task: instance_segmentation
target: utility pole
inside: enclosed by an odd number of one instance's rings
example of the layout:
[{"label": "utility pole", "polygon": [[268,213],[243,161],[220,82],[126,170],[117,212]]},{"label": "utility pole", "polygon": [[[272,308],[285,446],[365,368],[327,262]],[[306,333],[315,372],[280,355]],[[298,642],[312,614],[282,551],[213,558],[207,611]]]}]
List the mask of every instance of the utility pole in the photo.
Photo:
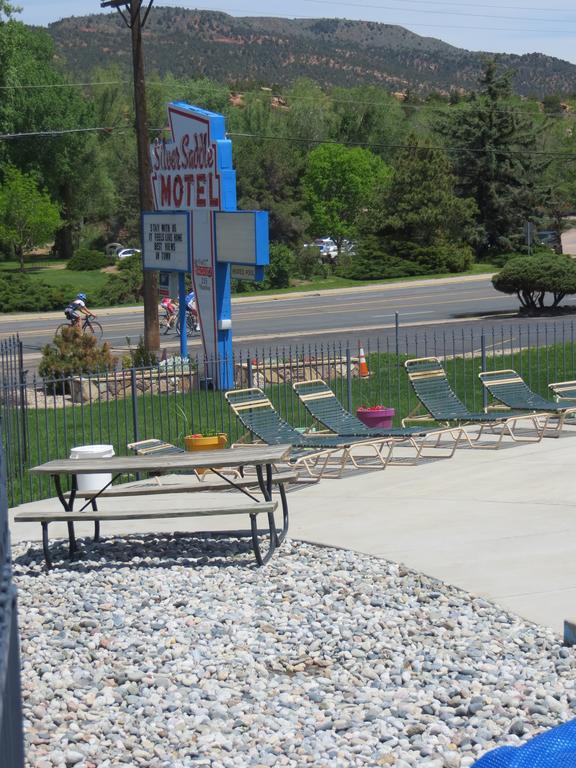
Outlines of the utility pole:
[{"label": "utility pole", "polygon": [[[102,8],[111,7],[117,10],[131,31],[135,114],[135,125],[137,140],[139,184],[139,198],[141,212],[154,210],[154,206],[150,181],[149,143],[143,53],[142,48],[142,28],[146,22],[153,0],[148,0],[146,10],[142,13],[143,0],[107,0],[100,3]],[[160,346],[158,312],[158,277],[156,272],[144,269],[143,276],[144,323],[144,340],[146,349],[150,351],[158,351]]]}]

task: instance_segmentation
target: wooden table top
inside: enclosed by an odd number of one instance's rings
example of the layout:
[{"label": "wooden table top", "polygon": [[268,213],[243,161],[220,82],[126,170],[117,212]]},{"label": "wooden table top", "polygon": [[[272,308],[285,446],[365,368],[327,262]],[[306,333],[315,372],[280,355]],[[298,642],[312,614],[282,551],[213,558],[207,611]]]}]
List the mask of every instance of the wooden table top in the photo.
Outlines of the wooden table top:
[{"label": "wooden table top", "polygon": [[174,454],[119,456],[107,458],[65,459],[53,460],[32,468],[28,471],[35,474],[66,475],[85,474],[146,472],[182,470],[191,470],[207,467],[217,468],[263,465],[286,461],[290,455],[291,446],[287,445],[270,446],[257,444],[257,445],[198,452],[186,452]]}]

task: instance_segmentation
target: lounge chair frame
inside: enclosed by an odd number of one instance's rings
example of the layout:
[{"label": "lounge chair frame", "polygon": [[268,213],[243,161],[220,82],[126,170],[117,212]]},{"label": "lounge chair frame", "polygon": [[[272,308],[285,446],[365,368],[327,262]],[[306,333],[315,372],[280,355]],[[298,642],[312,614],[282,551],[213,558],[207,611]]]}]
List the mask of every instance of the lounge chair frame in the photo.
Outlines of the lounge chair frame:
[{"label": "lounge chair frame", "polygon": [[522,377],[514,369],[502,369],[493,371],[487,371],[479,373],[479,377],[485,387],[495,400],[510,408],[535,412],[538,411],[540,416],[547,414],[544,436],[549,437],[558,437],[566,423],[566,418],[576,412],[576,404],[568,406],[561,403],[547,400],[531,390]]},{"label": "lounge chair frame", "polygon": [[[411,461],[391,459],[390,464],[413,464],[422,458],[452,458],[465,430],[461,427],[436,428],[431,430],[410,430],[410,428],[371,429],[365,425],[356,417],[344,408],[332,390],[322,378],[291,383],[293,388],[299,399],[313,418],[332,433],[344,437],[387,437],[393,439],[398,446],[408,445],[414,449],[415,455]],[[447,434],[452,441],[452,446],[443,453],[438,452],[446,447],[440,444]],[[424,452],[427,447],[433,449],[434,453],[428,454]],[[428,435],[434,439],[427,441]]]},{"label": "lounge chair frame", "polygon": [[[538,413],[520,414],[513,412],[499,414],[477,413],[470,412],[454,392],[447,378],[445,371],[438,357],[423,357],[405,361],[405,367],[414,391],[421,405],[427,410],[427,414],[420,416],[409,416],[402,420],[402,424],[434,420],[442,424],[456,423],[461,426],[474,425],[479,428],[474,438],[464,429],[464,437],[470,448],[495,449],[500,447],[505,436],[509,437],[515,442],[540,442],[547,428],[548,414]],[[521,422],[529,422],[535,433],[534,437],[519,435],[516,430]],[[432,390],[428,393],[422,391],[421,382],[439,382],[435,392]],[[494,441],[479,443],[480,439],[487,430],[498,438]],[[419,366],[425,366],[423,370],[415,370]]]},{"label": "lounge chair frame", "polygon": [[[366,439],[346,437],[342,439],[335,435],[317,435],[308,438],[300,433],[280,417],[271,401],[260,388],[252,388],[231,390],[225,393],[225,397],[234,413],[249,433],[259,441],[267,444],[286,443],[293,445],[294,451],[290,461],[291,466],[304,468],[311,477],[341,477],[348,464],[357,469],[384,469],[391,460],[395,440],[383,437]],[[261,418],[258,424],[250,421],[246,416],[256,414],[269,414],[268,426],[276,427],[278,434],[273,434]],[[366,457],[366,450],[370,455]]]}]

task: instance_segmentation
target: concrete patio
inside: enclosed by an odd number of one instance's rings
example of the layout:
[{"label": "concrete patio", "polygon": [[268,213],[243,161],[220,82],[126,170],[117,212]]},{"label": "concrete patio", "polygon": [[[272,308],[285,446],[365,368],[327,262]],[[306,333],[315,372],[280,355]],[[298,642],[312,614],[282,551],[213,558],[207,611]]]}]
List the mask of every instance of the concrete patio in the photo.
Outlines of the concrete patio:
[{"label": "concrete patio", "polygon": [[[291,519],[290,537],[321,544],[347,548],[393,560],[487,598],[528,619],[562,632],[564,619],[576,618],[576,518],[574,500],[576,485],[576,429],[568,426],[559,439],[548,438],[537,444],[518,444],[507,440],[499,450],[460,448],[451,460],[429,460],[418,465],[389,467],[384,471],[352,472],[340,480],[330,479],[296,489],[288,495]],[[105,523],[102,534],[147,531],[202,530],[201,519]],[[13,541],[40,540],[40,525],[36,523],[12,524]],[[139,497],[139,504],[187,505],[192,497]],[[64,524],[52,524],[50,537],[65,536]],[[57,498],[26,506],[46,509],[46,505],[60,507]],[[93,527],[88,523],[77,526],[78,535],[91,534]],[[217,530],[216,519],[205,522],[204,530]],[[105,503],[114,508],[123,500],[109,499]],[[221,529],[230,523],[223,519]]]}]

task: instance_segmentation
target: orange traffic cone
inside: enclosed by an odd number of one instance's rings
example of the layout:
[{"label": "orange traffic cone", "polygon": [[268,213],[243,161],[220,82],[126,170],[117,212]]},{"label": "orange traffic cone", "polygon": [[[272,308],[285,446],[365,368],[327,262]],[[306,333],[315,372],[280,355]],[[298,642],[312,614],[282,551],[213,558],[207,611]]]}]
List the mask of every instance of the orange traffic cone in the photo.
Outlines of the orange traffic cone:
[{"label": "orange traffic cone", "polygon": [[360,347],[359,352],[359,377],[363,378],[371,376],[370,374],[366,360],[364,351],[362,347]]}]

